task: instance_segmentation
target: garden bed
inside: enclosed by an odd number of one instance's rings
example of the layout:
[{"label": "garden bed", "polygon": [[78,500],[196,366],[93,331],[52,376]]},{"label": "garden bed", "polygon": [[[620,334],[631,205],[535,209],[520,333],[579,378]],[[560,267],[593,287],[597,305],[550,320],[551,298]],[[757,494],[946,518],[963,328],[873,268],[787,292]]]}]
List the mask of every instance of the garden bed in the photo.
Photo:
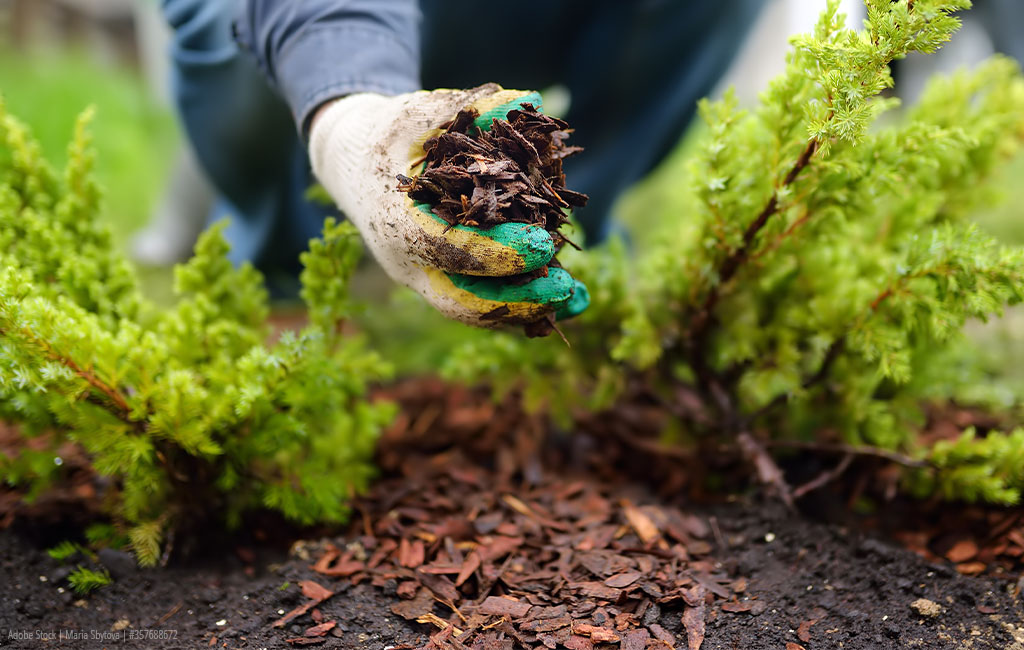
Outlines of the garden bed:
[{"label": "garden bed", "polygon": [[[129,555],[105,550],[99,560],[113,575],[114,583],[84,598],[73,593],[66,581],[70,569],[47,556],[43,548],[55,541],[54,529],[22,516],[0,535],[0,580],[5,584],[0,611],[5,647],[102,647],[87,635],[106,633],[106,648],[133,642],[142,647],[288,648],[301,646],[359,648],[674,647],[725,648],[1024,648],[1024,613],[1009,579],[961,575],[952,564],[930,561],[862,531],[854,519],[837,499],[843,486],[817,496],[813,509],[841,524],[790,513],[778,503],[751,496],[724,503],[671,496],[679,491],[668,479],[678,460],[656,458],[600,435],[553,436],[509,403],[497,406],[480,394],[422,380],[387,391],[403,403],[403,413],[382,441],[378,459],[384,476],[357,505],[348,533],[295,544],[287,555],[272,524],[252,523],[229,543],[211,535],[185,559],[182,543],[167,569],[136,569]],[[947,505],[949,530],[939,530],[921,518],[903,520],[903,540],[921,539],[923,526],[941,551],[963,523]],[[12,640],[7,630],[35,634],[73,630],[88,637],[62,641]],[[139,635],[167,629],[174,638],[142,640]],[[312,599],[321,601],[274,627]],[[520,540],[495,549],[496,540]]]}]

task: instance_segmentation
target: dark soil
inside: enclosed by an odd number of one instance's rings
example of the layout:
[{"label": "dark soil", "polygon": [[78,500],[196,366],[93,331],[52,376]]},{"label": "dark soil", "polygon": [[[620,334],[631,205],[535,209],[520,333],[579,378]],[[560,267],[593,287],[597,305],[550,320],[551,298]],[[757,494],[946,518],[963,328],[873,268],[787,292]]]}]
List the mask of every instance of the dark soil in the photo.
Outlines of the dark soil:
[{"label": "dark soil", "polygon": [[[83,598],[71,591],[66,579],[72,564],[94,565],[87,557],[62,566],[44,552],[63,532],[23,516],[0,534],[0,647],[40,647],[287,648],[308,645],[324,648],[601,648],[631,650],[665,648],[812,650],[816,648],[951,648],[1024,650],[1024,613],[1011,580],[961,575],[952,564],[932,562],[851,526],[818,523],[756,496],[699,505],[681,497],[656,468],[673,465],[583,434],[544,438],[536,421],[471,393],[421,384],[396,391],[406,407],[396,426],[382,440],[379,462],[385,476],[358,506],[350,531],[340,537],[293,544],[289,554],[249,542],[226,543],[214,535],[194,557],[174,559],[169,568],[141,570],[123,552],[103,551],[97,561],[112,573],[115,583]],[[456,592],[426,576],[447,562],[456,567],[487,542],[476,523],[488,515],[487,524],[525,539],[512,551],[470,573]],[[613,538],[590,542],[614,558],[654,558],[581,589],[577,530],[594,532],[610,524],[618,528]],[[462,517],[477,530],[432,541],[429,531],[458,531]],[[691,522],[684,535],[657,514],[670,512]],[[633,506],[651,515],[651,532],[624,513]],[[841,501],[821,496],[815,508],[841,515]],[[592,521],[584,524],[572,511],[585,501]],[[311,602],[315,603],[277,628],[273,623]],[[374,561],[373,549],[388,548],[391,539],[397,547]],[[568,494],[560,503],[548,504],[544,494]],[[564,571],[533,571],[550,566],[556,556]],[[452,623],[472,632],[454,640]],[[393,612],[415,617],[430,613],[420,624]],[[496,570],[501,576],[491,584],[484,579]],[[623,585],[621,593],[596,586]],[[554,630],[536,624],[541,614]],[[507,619],[493,613],[507,606]],[[259,538],[258,523],[247,538]]]},{"label": "dark soil", "polygon": [[[952,648],[999,649],[1024,648],[1024,617],[1019,601],[1007,594],[1007,582],[961,576],[947,566],[926,563],[912,553],[841,528],[818,525],[754,503],[739,503],[703,511],[702,516],[715,518],[730,547],[716,553],[725,567],[750,581],[741,599],[760,603],[746,613],[723,613],[720,602],[709,611],[704,649],[785,650],[789,642],[810,649]],[[378,589],[365,583],[349,588],[345,579],[324,579],[309,568],[311,561],[296,557],[259,565],[251,577],[234,553],[228,553],[223,565],[149,570],[128,570],[116,575],[115,583],[83,599],[73,594],[63,579],[68,571],[23,537],[9,531],[0,534],[0,581],[5,587],[0,598],[0,647],[33,648],[61,646],[81,648],[117,647],[125,644],[124,634],[167,629],[175,638],[164,640],[127,640],[139,647],[180,648],[290,648],[286,639],[300,637],[314,622],[307,614],[281,630],[270,627],[272,622],[304,601],[296,584],[302,580],[315,580],[337,593],[318,606],[324,620],[339,623],[319,647],[352,648],[420,647],[437,628],[404,620],[389,609],[397,602],[393,586]],[[106,633],[126,624],[117,641],[73,640],[45,642],[9,639],[9,630],[33,634],[75,630],[85,634]],[[678,613],[663,613],[658,622],[678,639],[677,647],[687,648]],[[920,597],[933,601],[943,610],[935,617],[920,616],[910,605]]]}]

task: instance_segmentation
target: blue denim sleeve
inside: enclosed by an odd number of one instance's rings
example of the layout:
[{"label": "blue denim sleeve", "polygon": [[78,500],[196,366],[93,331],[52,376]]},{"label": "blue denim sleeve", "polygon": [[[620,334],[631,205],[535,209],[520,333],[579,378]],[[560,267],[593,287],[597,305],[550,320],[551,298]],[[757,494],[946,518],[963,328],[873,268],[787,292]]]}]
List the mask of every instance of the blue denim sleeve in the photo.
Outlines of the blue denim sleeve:
[{"label": "blue denim sleeve", "polygon": [[257,63],[287,102],[301,131],[306,132],[309,120],[316,108],[332,98],[358,92],[397,94],[419,89],[420,51],[419,23],[420,13],[417,0],[243,0],[235,25],[237,41],[255,56]]}]

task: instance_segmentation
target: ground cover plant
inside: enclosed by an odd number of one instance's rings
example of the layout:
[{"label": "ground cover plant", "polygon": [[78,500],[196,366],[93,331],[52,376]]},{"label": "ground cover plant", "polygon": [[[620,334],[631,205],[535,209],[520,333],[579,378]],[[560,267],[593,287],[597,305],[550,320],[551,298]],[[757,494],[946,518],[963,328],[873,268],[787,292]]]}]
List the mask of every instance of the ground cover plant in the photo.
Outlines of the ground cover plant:
[{"label": "ground cover plant", "polygon": [[470,342],[447,365],[451,376],[474,381],[484,376],[501,390],[523,389],[530,404],[569,416],[578,411],[609,409],[640,394],[674,415],[662,438],[694,447],[729,440],[787,500],[789,491],[765,447],[811,445],[847,456],[878,455],[907,466],[903,484],[917,494],[1016,503],[1024,486],[1024,431],[964,431],[959,439],[930,444],[918,437],[927,404],[962,399],[985,404],[987,381],[961,333],[967,320],[991,318],[1024,298],[1024,249],[1000,244],[971,223],[968,215],[986,205],[985,181],[1017,150],[1024,135],[1024,84],[1016,63],[997,57],[974,71],[934,80],[918,103],[895,115],[899,100],[883,95],[892,84],[888,63],[913,51],[932,52],[952,36],[959,24],[954,12],[970,7],[962,0],[904,1],[868,0],[864,30],[851,31],[831,1],[813,33],[794,38],[785,73],[771,84],[754,110],[740,111],[733,96],[700,105],[706,133],[685,166],[684,195],[644,229],[655,232],[631,261],[622,245],[565,258],[593,293],[591,310],[565,328],[572,348],[525,342],[511,336]]},{"label": "ground cover plant", "polygon": [[12,457],[0,458],[0,474],[5,482],[23,487],[31,499],[61,477],[60,444],[69,440],[87,451],[96,474],[106,478],[103,499],[117,532],[126,534],[141,564],[152,564],[160,558],[162,540],[175,531],[220,520],[235,524],[248,509],[271,508],[300,523],[342,520],[349,498],[365,486],[372,473],[370,460],[377,432],[392,414],[388,404],[372,404],[364,398],[368,383],[386,374],[386,365],[358,339],[341,334],[341,326],[352,310],[347,285],[360,253],[358,237],[350,226],[327,221],[323,236],[303,255],[302,294],[309,311],[309,326],[269,344],[267,296],[260,275],[250,267],[231,268],[219,226],[203,234],[192,260],[176,269],[176,305],[160,310],[143,298],[133,269],[113,246],[110,231],[98,220],[99,192],[93,180],[86,115],[79,121],[63,177],[52,171],[26,128],[0,108],[0,369],[0,415],[18,424],[26,446]]}]

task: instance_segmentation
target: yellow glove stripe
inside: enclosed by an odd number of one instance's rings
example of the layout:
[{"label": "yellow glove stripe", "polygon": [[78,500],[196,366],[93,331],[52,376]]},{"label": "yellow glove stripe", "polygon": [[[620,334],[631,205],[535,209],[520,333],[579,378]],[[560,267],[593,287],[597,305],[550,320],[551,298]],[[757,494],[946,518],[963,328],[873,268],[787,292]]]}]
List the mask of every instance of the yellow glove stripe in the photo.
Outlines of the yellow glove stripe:
[{"label": "yellow glove stripe", "polygon": [[[551,307],[543,304],[526,302],[502,302],[482,298],[455,286],[444,272],[434,268],[423,267],[423,271],[427,275],[431,288],[437,295],[449,298],[469,312],[482,316],[503,307],[509,309],[500,317],[492,321],[495,325],[513,323],[526,323],[535,322],[551,311]],[[479,324],[488,325],[486,320]]]},{"label": "yellow glove stripe", "polygon": [[526,91],[504,89],[475,102],[471,106],[475,109],[482,115],[498,107],[512,102],[518,98],[523,97],[531,93]]},{"label": "yellow glove stripe", "polygon": [[[406,208],[415,223],[432,242],[423,242],[427,248],[442,254],[444,250],[459,250],[458,254],[453,254],[447,264],[440,260],[429,260],[449,271],[475,275],[474,268],[486,269],[487,275],[498,276],[506,276],[515,275],[526,271],[526,262],[521,254],[515,249],[465,227],[457,226],[445,232],[447,225],[443,220],[432,214],[427,214],[414,205],[413,200],[406,198]],[[442,241],[444,245],[438,246],[435,241]],[[474,259],[470,260],[464,259],[466,255]]]}]

